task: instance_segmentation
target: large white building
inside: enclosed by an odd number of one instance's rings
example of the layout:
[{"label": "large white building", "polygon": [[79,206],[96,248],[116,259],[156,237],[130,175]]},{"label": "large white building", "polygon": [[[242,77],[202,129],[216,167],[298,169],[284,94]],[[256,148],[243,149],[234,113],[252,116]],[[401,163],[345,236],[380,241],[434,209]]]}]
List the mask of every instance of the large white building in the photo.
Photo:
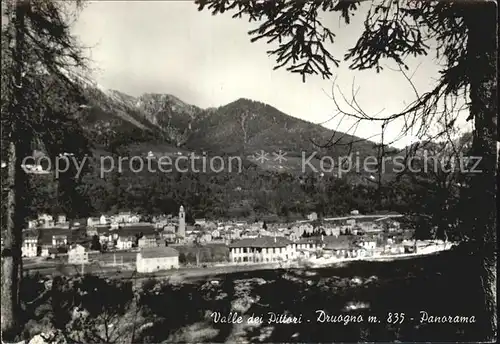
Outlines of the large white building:
[{"label": "large white building", "polygon": [[324,235],[307,238],[301,238],[293,242],[288,239],[281,237],[262,237],[251,239],[243,239],[235,242],[230,245],[230,261],[236,263],[261,263],[285,261],[322,255],[335,256],[341,258],[357,257],[373,253],[377,246],[376,242],[371,238],[361,238],[354,236],[322,236]]},{"label": "large white building", "polygon": [[230,245],[230,261],[237,263],[251,263],[274,262],[285,261],[291,259],[294,254],[294,249],[292,243],[289,239],[282,237],[258,237],[260,238],[243,239]]},{"label": "large white building", "polygon": [[179,268],[179,252],[173,248],[167,247],[156,247],[152,248],[145,248],[140,251],[137,255],[136,266],[137,272],[142,273],[149,273],[164,270],[174,269]]}]

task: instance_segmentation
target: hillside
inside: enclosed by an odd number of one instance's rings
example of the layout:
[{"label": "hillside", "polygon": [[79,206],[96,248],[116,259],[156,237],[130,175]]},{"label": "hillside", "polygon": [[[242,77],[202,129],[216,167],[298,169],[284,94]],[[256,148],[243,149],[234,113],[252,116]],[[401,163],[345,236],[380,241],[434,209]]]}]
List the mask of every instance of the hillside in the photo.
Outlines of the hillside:
[{"label": "hillside", "polygon": [[[340,175],[326,163],[321,167],[320,158],[325,155],[332,157],[336,168],[338,163],[337,157],[348,155],[350,147],[348,143],[355,141],[351,153],[361,157],[378,153],[373,142],[346,135],[341,140],[345,145],[328,148],[317,147],[311,140],[326,142],[334,134],[331,130],[288,115],[269,105],[246,99],[241,99],[218,108],[204,109],[188,104],[172,95],[164,94],[146,94],[136,97],[90,84],[87,88],[87,102],[80,110],[80,120],[94,147],[94,156],[85,161],[90,167],[76,188],[68,179],[68,190],[54,194],[56,180],[53,174],[47,181],[36,178],[32,186],[36,191],[29,207],[34,211],[59,212],[61,207],[65,213],[81,216],[126,210],[133,210],[147,214],[175,213],[181,203],[188,207],[189,216],[212,218],[267,218],[272,221],[304,216],[313,211],[325,216],[342,215],[355,208],[363,213],[391,209],[391,202],[399,198],[392,195],[381,196],[375,189],[377,178],[361,170]],[[204,170],[199,159],[194,164],[185,158],[193,153],[198,157],[205,155],[210,159],[216,156],[239,156],[241,164],[227,164],[223,172]],[[167,172],[160,170],[154,160],[166,155],[174,161]],[[102,156],[127,158],[120,168],[116,160],[113,168],[109,169],[109,160],[102,161]],[[310,162],[313,167],[302,168],[303,162],[314,152],[318,153]],[[276,160],[272,153],[281,150],[286,153],[282,161]],[[265,162],[258,160],[256,155],[261,149],[268,154]],[[142,157],[143,167],[138,169],[138,161],[130,162],[133,156]],[[177,157],[182,157],[185,161],[174,168]],[[149,170],[148,156],[153,158],[153,170]],[[391,179],[391,173],[384,173],[384,179]],[[228,165],[234,167],[233,171],[227,169]],[[77,196],[78,200],[68,201]]]},{"label": "hillside", "polygon": [[[274,151],[282,150],[299,156],[302,151],[310,153],[316,151],[333,156],[343,152],[347,153],[347,147],[331,149],[325,149],[318,146],[326,143],[334,135],[333,131],[318,125],[299,119],[290,116],[269,105],[255,101],[242,98],[213,110],[211,114],[203,117],[197,122],[194,132],[187,144],[191,146],[231,153],[238,153],[251,154],[259,150]],[[342,137],[341,144],[345,145],[351,142],[360,141],[354,144],[355,150],[371,154],[375,143],[338,132],[337,137]]]},{"label": "hillside", "polygon": [[[256,154],[262,150],[268,153],[269,160],[259,164],[261,169],[283,172],[301,172],[301,161],[315,152],[315,156],[310,163],[318,168],[320,158],[325,155],[334,159],[334,163],[338,163],[338,158],[358,153],[360,157],[377,154],[375,143],[353,136],[333,131],[322,126],[292,117],[267,104],[243,98],[217,108],[203,109],[186,103],[171,94],[144,94],[139,97],[134,97],[115,90],[108,90],[95,86],[88,89],[89,105],[82,112],[84,126],[91,135],[94,141],[103,145],[109,144],[111,138],[119,141],[121,145],[133,145],[135,151],[146,155],[152,143],[160,153],[178,150],[197,152],[205,152],[211,156],[224,154],[229,155],[236,155],[255,163]],[[281,151],[286,153],[285,159],[276,163],[273,153]],[[322,148],[333,137],[337,144],[332,147]],[[326,160],[325,168],[329,168],[329,160]]]}]

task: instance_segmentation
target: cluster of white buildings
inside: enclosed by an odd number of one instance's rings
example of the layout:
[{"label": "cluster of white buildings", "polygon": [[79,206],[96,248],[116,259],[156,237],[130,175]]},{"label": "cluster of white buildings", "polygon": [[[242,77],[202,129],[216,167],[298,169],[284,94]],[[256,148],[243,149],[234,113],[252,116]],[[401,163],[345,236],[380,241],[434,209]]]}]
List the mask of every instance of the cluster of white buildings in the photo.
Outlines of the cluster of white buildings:
[{"label": "cluster of white buildings", "polygon": [[111,228],[118,228],[122,224],[135,224],[141,222],[141,217],[139,214],[135,214],[131,212],[121,212],[117,214],[109,216],[104,214],[99,217],[89,217],[86,222],[87,227],[111,226]]},{"label": "cluster of white buildings", "polygon": [[70,223],[67,220],[66,215],[61,214],[55,217],[51,215],[47,214],[40,214],[37,219],[29,220],[28,223],[28,229],[43,228],[51,228],[56,227],[69,228]]},{"label": "cluster of white buildings", "polygon": [[403,253],[414,246],[413,235],[412,231],[402,231],[398,220],[402,215],[360,215],[356,210],[351,216],[323,219],[321,226],[314,227],[309,221],[303,221],[286,228],[279,228],[272,230],[248,230],[244,232],[245,237],[241,237],[230,244],[230,261],[234,263],[253,263],[287,261],[314,256],[345,258],[351,258],[389,254]]},{"label": "cluster of white buildings", "polygon": [[77,244],[88,249],[94,242],[93,237],[97,236],[99,244],[107,249],[124,250],[129,250],[135,247],[142,248],[152,248],[160,246],[165,246],[166,242],[182,242],[185,237],[186,228],[184,207],[180,206],[178,218],[170,219],[169,225],[164,228],[159,227],[157,223],[141,222],[141,216],[128,212],[121,212],[117,215],[94,217],[69,223],[64,215],[58,216],[56,221],[52,215],[44,214],[39,215],[38,219],[29,221],[28,228],[23,232],[22,257],[33,257],[40,256],[45,257],[69,251],[72,244]]},{"label": "cluster of white buildings", "polygon": [[74,234],[67,228],[63,228],[49,227],[51,228],[28,229],[23,232],[22,255],[24,257],[34,257],[39,256],[46,257],[59,253],[58,249],[67,247],[72,240]]},{"label": "cluster of white buildings", "polygon": [[261,237],[253,239],[243,239],[230,244],[230,262],[235,263],[262,263],[283,262],[306,258],[316,257],[335,258],[341,259],[346,258],[356,258],[404,253],[413,247],[415,241],[408,239],[403,239],[398,241],[392,240],[379,240],[379,238],[373,236],[365,237],[360,237],[353,235],[341,235],[339,236],[320,236],[307,238],[303,238],[293,241],[283,237]]},{"label": "cluster of white buildings", "polygon": [[[179,267],[179,253],[166,245],[179,244],[220,242],[228,245],[230,263],[259,263],[287,261],[314,256],[345,258],[372,256],[391,253],[401,253],[414,243],[409,233],[402,234],[399,221],[400,215],[361,215],[355,210],[349,216],[323,219],[319,221],[316,213],[310,214],[306,220],[288,224],[268,224],[261,222],[248,223],[241,221],[216,222],[197,218],[194,226],[186,226],[185,211],[181,205],[178,216],[164,216],[154,217],[151,222],[141,222],[141,216],[130,212],[123,212],[111,216],[103,215],[70,224],[62,214],[55,219],[49,215],[43,214],[30,224],[29,228],[24,234],[22,252],[24,257],[47,256],[55,254],[62,248],[66,248],[69,264],[87,264],[89,250],[98,237],[99,244],[110,250],[125,250],[138,249],[136,265],[138,272],[151,272]],[[82,242],[82,235],[87,240]]]},{"label": "cluster of white buildings", "polygon": [[322,234],[325,236],[338,236],[344,234],[355,234],[365,232],[379,232],[385,229],[396,231],[400,229],[400,225],[397,219],[402,216],[397,214],[389,215],[360,215],[357,211],[353,211],[353,214],[349,216],[323,219],[319,225],[314,223],[317,219],[316,212],[307,216],[311,219],[288,224],[265,224],[262,221],[253,223],[239,222],[227,221],[229,222],[213,222],[202,220],[203,221],[196,220],[196,225],[187,229],[186,234],[186,241],[191,242],[196,240],[200,242],[224,242],[228,243],[236,240],[247,239],[252,239],[264,236],[274,236],[287,238],[292,241],[296,241],[305,235]]}]

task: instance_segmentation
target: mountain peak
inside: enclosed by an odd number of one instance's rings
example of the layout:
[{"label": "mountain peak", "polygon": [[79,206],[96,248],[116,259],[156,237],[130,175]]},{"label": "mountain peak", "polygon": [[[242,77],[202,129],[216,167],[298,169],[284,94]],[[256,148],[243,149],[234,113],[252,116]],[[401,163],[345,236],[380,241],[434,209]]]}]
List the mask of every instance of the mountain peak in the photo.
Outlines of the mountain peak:
[{"label": "mountain peak", "polygon": [[188,106],[188,104],[184,102],[177,97],[170,94],[156,93],[143,93],[138,99],[139,101],[144,102],[159,102],[168,103],[172,105],[183,106]]},{"label": "mountain peak", "polygon": [[181,100],[177,97],[170,94],[152,93],[145,93],[138,98],[136,106],[144,110],[150,114],[166,111],[182,112],[192,115],[199,110],[196,106],[187,103]]},{"label": "mountain peak", "polygon": [[271,106],[264,103],[254,100],[247,98],[242,97],[226,105],[233,105],[231,104],[240,105],[256,105]]}]

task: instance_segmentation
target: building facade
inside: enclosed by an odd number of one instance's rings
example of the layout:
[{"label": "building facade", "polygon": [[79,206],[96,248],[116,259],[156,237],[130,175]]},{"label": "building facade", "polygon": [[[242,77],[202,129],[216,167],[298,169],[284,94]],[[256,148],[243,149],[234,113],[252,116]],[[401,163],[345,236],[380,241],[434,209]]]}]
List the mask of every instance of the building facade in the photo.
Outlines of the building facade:
[{"label": "building facade", "polygon": [[66,215],[58,215],[57,219],[57,223],[60,224],[65,224],[67,221]]},{"label": "building facade", "polygon": [[318,219],[318,216],[316,212],[311,212],[313,213],[308,214],[307,219],[313,221]]},{"label": "building facade", "polygon": [[324,255],[328,257],[334,257],[340,259],[365,257],[368,251],[350,238],[344,238],[340,237],[336,239],[338,240],[331,241],[325,245],[324,249]]},{"label": "building facade", "polygon": [[230,262],[237,263],[261,263],[286,261],[293,258],[294,252],[292,242],[286,238],[282,237],[261,237],[253,239],[243,239],[230,245],[230,255],[229,253]]},{"label": "building facade", "polygon": [[128,250],[132,248],[134,242],[134,238],[133,237],[125,236],[119,236],[117,240],[116,247],[119,250]]},{"label": "building facade", "polygon": [[36,257],[38,253],[38,243],[39,241],[37,236],[26,236],[23,241],[22,250],[22,256],[25,257]]},{"label": "building facade", "polygon": [[179,268],[179,252],[173,248],[167,247],[157,247],[155,248],[144,248],[137,254],[136,265],[137,272],[142,273],[149,273],[164,270],[175,269]]},{"label": "building facade", "polygon": [[139,239],[138,242],[138,247],[141,248],[147,248],[156,247],[158,246],[156,237],[152,235],[145,235]]},{"label": "building facade", "polygon": [[71,264],[87,264],[89,260],[88,255],[88,253],[85,248],[81,245],[73,245],[68,252],[68,263]]},{"label": "building facade", "polygon": [[67,235],[63,235],[53,235],[52,238],[52,246],[55,248],[59,247],[63,247],[67,245],[68,241],[67,239]]}]

